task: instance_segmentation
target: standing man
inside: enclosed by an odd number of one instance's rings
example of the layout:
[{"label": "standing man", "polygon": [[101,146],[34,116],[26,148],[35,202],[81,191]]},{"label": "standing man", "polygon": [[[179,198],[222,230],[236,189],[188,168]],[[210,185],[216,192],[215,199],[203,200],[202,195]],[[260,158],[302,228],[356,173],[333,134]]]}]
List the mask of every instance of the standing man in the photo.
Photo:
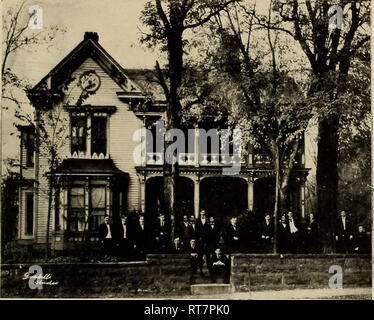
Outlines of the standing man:
[{"label": "standing man", "polygon": [[337,252],[342,253],[348,253],[351,251],[353,236],[353,228],[352,224],[350,220],[347,216],[345,211],[341,211],[340,216],[337,222],[337,229],[335,237],[336,242]]},{"label": "standing man", "polygon": [[214,251],[217,247],[219,242],[220,236],[220,231],[217,225],[216,225],[214,217],[210,217],[209,220],[209,224],[206,228],[205,236],[206,240],[206,252],[208,258]]},{"label": "standing man", "polygon": [[114,253],[113,232],[113,228],[112,224],[109,223],[109,216],[105,214],[104,218],[104,222],[99,226],[99,238],[100,244],[102,247],[103,252],[104,256],[105,259],[109,259],[112,254]]},{"label": "standing man", "polygon": [[115,239],[117,250],[117,256],[119,261],[126,261],[130,260],[132,253],[133,244],[132,241],[130,234],[130,230],[128,222],[127,217],[128,216],[124,215],[122,216],[121,217],[121,222],[116,226],[115,231]]},{"label": "standing man", "polygon": [[206,229],[209,224],[208,219],[206,215],[206,211],[205,210],[201,210],[199,217],[196,221],[198,236],[198,241],[202,250],[205,251],[206,247],[206,239],[205,237],[206,233]]},{"label": "standing man", "polygon": [[311,212],[308,217],[305,226],[305,249],[307,253],[314,253],[318,252],[318,226],[314,216],[314,212]]},{"label": "standing man", "polygon": [[231,217],[229,226],[227,227],[226,236],[226,242],[229,248],[230,252],[231,253],[238,252],[240,249],[240,245],[241,245],[240,241],[241,239],[239,229],[237,223],[237,217]]},{"label": "standing man", "polygon": [[289,246],[290,244],[290,250],[292,253],[296,253],[298,252],[299,244],[299,229],[298,225],[295,221],[293,214],[290,210],[288,213],[288,220],[290,235],[290,241]]},{"label": "standing man", "polygon": [[189,221],[189,240],[193,239],[197,239],[198,235],[198,228],[196,223],[195,216],[193,215],[191,215]]},{"label": "standing man", "polygon": [[134,228],[135,240],[135,244],[136,250],[139,256],[139,258],[144,259],[148,249],[148,231],[146,227],[145,220],[143,215],[139,215],[138,222],[136,226]]},{"label": "standing man", "polygon": [[168,248],[170,233],[170,229],[169,225],[166,220],[165,215],[162,213],[159,214],[159,219],[158,223],[155,228],[155,233],[156,251],[162,253],[166,253],[166,252]]},{"label": "standing man", "polygon": [[270,214],[266,213],[265,217],[260,229],[261,231],[261,250],[265,253],[271,252],[272,248],[273,241],[274,235],[274,225],[272,221],[271,222],[271,218]]},{"label": "standing man", "polygon": [[285,214],[282,214],[280,222],[279,220],[278,235],[278,243],[279,253],[284,253],[289,252],[290,232],[289,224],[287,223],[287,219]]},{"label": "standing man", "polygon": [[201,210],[200,215],[196,222],[198,226],[198,227],[203,228],[208,224],[208,220],[206,215],[206,211],[205,210]]},{"label": "standing man", "polygon": [[190,227],[189,220],[187,215],[183,215],[183,220],[181,226],[180,224],[180,229],[179,234],[181,238],[182,246],[187,247],[189,243],[190,237],[189,239]]}]

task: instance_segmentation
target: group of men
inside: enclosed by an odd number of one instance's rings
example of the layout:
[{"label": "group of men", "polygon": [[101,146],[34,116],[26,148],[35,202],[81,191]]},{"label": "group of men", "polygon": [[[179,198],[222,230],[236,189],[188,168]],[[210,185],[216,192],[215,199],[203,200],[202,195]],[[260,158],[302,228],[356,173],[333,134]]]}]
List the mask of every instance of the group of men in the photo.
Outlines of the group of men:
[{"label": "group of men", "polygon": [[[317,222],[313,213],[310,213],[302,222],[294,218],[293,214],[290,210],[288,213],[282,215],[279,221],[277,230],[278,238],[278,253],[317,253],[321,251],[321,233]],[[335,246],[338,253],[370,253],[370,235],[366,233],[364,226],[360,224],[356,225],[347,215],[345,211],[341,211],[338,218],[334,234]],[[266,214],[261,233],[262,247],[265,251],[269,252],[274,240],[274,225],[269,214]]]},{"label": "group of men", "polygon": [[146,229],[144,217],[143,215],[139,216],[138,223],[134,224],[129,223],[128,216],[125,215],[121,217],[120,223],[114,224],[110,223],[110,219],[108,215],[105,215],[103,223],[99,227],[99,242],[103,251],[104,259],[107,259],[113,256],[117,257],[118,261],[123,261],[141,258],[146,254],[146,239],[148,235],[148,230]]},{"label": "group of men", "polygon": [[[122,261],[145,257],[145,253],[185,253],[191,255],[191,268],[193,272],[202,271],[204,262],[213,275],[215,266],[225,274],[229,271],[228,255],[235,252],[272,252],[274,241],[274,221],[270,214],[265,214],[261,221],[249,220],[246,223],[234,216],[230,217],[229,224],[219,223],[213,216],[207,217],[205,210],[201,210],[199,217],[184,215],[180,222],[176,219],[174,239],[171,244],[171,229],[170,222],[162,212],[158,215],[157,223],[147,225],[143,215],[137,216],[134,222],[129,221],[127,216],[122,216],[119,224],[109,224],[109,217],[105,215],[104,222],[99,228],[99,238],[104,252],[108,255],[117,256],[118,260]],[[320,252],[320,234],[318,224],[312,212],[302,222],[294,217],[293,213],[290,211],[280,216],[277,227],[278,253],[315,253]],[[336,231],[334,235],[336,243],[337,252],[346,253],[350,252],[365,253],[370,252],[370,238],[365,231],[362,225],[358,226],[357,233],[351,219],[342,211],[339,216]]]}]

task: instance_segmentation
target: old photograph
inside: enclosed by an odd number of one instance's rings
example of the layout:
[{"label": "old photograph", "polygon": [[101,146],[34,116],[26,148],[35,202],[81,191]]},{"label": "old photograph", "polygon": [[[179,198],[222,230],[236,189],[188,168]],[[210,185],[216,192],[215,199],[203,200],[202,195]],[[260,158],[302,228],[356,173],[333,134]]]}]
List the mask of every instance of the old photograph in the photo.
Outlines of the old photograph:
[{"label": "old photograph", "polygon": [[[373,192],[372,172],[371,49],[371,1],[283,0],[2,0],[1,170],[1,299],[43,298],[168,299],[266,300],[301,299],[372,299],[372,214]],[[194,304],[185,309],[161,309],[150,303],[144,310],[145,316],[170,312],[171,317],[203,313]],[[230,314],[229,307],[222,303],[206,310],[211,315]]]}]

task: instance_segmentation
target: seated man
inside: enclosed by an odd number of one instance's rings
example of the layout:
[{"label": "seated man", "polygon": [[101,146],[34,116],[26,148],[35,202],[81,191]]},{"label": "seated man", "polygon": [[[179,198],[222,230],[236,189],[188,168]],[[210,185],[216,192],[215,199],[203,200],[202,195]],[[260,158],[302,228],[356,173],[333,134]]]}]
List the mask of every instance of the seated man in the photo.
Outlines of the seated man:
[{"label": "seated man", "polygon": [[226,257],[222,252],[220,248],[217,248],[214,253],[213,256],[210,261],[210,271],[211,277],[213,282],[222,282],[227,283],[229,280],[229,261]]},{"label": "seated man", "polygon": [[183,248],[182,250],[181,242],[179,237],[175,237],[177,238],[174,238],[174,241],[171,247],[170,253],[176,254],[179,253],[183,253]]},{"label": "seated man", "polygon": [[357,253],[370,253],[370,236],[366,233],[364,228],[363,225],[359,225],[358,227],[358,231],[355,237],[354,238],[354,252]]}]

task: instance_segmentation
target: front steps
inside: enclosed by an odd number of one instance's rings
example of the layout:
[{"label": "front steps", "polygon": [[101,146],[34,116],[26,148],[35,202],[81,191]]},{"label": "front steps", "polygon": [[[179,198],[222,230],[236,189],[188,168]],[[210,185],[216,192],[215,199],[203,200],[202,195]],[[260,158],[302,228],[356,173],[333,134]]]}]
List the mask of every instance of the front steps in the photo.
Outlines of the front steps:
[{"label": "front steps", "polygon": [[191,285],[191,294],[194,295],[206,295],[225,294],[229,294],[235,292],[234,286],[230,284],[218,283],[207,283],[203,284],[199,284]]}]

